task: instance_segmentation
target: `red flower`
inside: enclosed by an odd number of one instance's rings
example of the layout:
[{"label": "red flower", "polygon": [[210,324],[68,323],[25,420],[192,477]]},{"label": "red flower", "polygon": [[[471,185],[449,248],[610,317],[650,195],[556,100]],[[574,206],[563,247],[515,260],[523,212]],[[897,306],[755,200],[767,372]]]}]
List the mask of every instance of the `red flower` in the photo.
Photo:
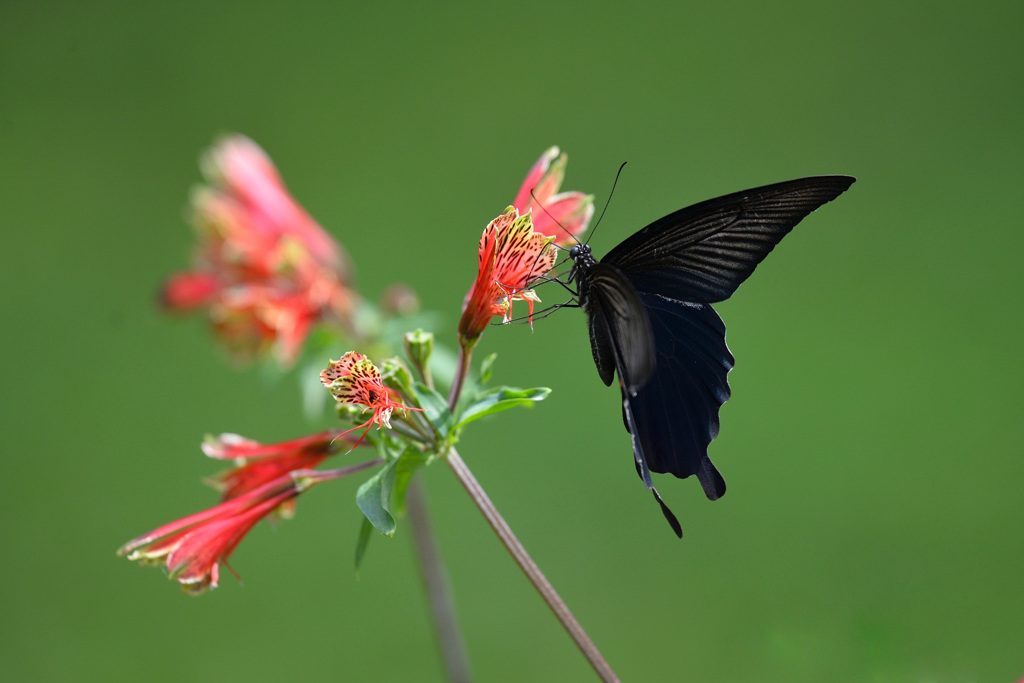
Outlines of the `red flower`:
[{"label": "red flower", "polygon": [[379,429],[384,426],[391,428],[390,417],[394,409],[421,411],[421,409],[408,407],[393,399],[389,389],[383,385],[379,370],[364,355],[354,351],[349,351],[337,361],[331,361],[329,367],[321,372],[320,379],[339,403],[364,406],[373,411],[369,420],[341,433],[344,435],[361,428],[367,427],[354,445],[361,443],[372,425],[376,424]]},{"label": "red flower", "polygon": [[311,477],[300,478],[286,475],[217,506],[165,525],[127,543],[118,550],[118,554],[146,565],[165,563],[170,578],[179,582],[186,593],[198,594],[218,585],[220,562],[230,569],[227,561],[234,549],[255,524],[283,504],[293,499],[317,481]]},{"label": "red flower", "polygon": [[[327,430],[319,433],[285,442],[272,444],[262,444],[235,434],[226,433],[214,438],[208,438],[202,445],[203,453],[212,458],[235,462],[237,466],[215,476],[210,483],[221,492],[221,501],[225,502],[249,492],[295,470],[315,468],[329,456],[341,451],[342,445],[334,445],[339,433],[335,430]],[[286,516],[290,516],[294,501],[288,501],[281,510]]]},{"label": "red flower", "polygon": [[540,298],[529,288],[530,284],[550,271],[555,263],[555,249],[551,243],[570,243],[586,228],[593,213],[592,197],[579,192],[569,192],[555,195],[563,179],[567,156],[554,147],[544,153],[531,169],[519,191],[514,204],[485,228],[478,246],[478,275],[465,300],[459,326],[460,342],[464,347],[479,337],[494,315],[501,315],[509,321],[512,300],[526,300],[532,324],[533,303]]},{"label": "red flower", "polygon": [[281,363],[293,362],[312,326],[329,315],[344,324],[349,320],[356,296],[348,287],[351,275],[346,256],[338,245],[289,194],[270,159],[254,142],[237,134],[221,141],[204,156],[202,166],[210,185],[196,191],[193,196],[193,220],[201,237],[194,270],[170,277],[162,292],[163,303],[171,310],[207,309],[212,325],[230,349],[247,357],[273,348]]},{"label": "red flower", "polygon": [[489,224],[480,239],[478,250],[478,276],[466,299],[459,327],[460,338],[468,342],[479,337],[494,315],[503,315],[507,321],[513,299],[526,300],[532,315],[534,301],[540,301],[535,293],[527,287],[532,281],[550,271],[555,261],[555,250],[551,245],[552,239],[534,231],[529,214],[521,216],[515,207],[509,206],[504,213]]}]

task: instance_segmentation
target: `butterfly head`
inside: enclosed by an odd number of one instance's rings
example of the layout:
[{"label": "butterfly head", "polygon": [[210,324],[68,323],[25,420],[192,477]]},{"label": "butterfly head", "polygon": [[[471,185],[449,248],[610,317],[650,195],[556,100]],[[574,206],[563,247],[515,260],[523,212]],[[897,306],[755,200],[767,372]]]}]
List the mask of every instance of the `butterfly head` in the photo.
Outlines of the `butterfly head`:
[{"label": "butterfly head", "polygon": [[589,244],[575,244],[569,251],[569,257],[573,260],[573,265],[568,278],[569,283],[575,282],[579,283],[584,277],[586,272],[595,264],[595,260],[592,256]]},{"label": "butterfly head", "polygon": [[591,251],[590,246],[586,244],[576,244],[569,250],[569,256],[575,263],[589,256]]}]

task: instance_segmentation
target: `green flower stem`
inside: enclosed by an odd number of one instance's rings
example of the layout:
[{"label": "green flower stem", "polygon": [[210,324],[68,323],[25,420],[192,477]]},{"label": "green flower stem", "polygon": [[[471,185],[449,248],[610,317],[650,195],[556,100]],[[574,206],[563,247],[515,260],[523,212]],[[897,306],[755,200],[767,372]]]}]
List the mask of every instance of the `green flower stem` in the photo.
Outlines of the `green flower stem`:
[{"label": "green flower stem", "polygon": [[419,561],[424,588],[427,594],[439,647],[448,678],[453,683],[468,683],[473,680],[468,657],[459,625],[449,578],[429,519],[421,480],[417,478],[412,481],[407,489],[405,503],[415,548]]},{"label": "green flower stem", "polygon": [[294,470],[291,474],[292,478],[303,479],[312,484],[339,479],[361,471],[385,464],[384,458],[374,458],[374,459],[342,468],[323,470]]},{"label": "green flower stem", "polygon": [[473,350],[478,340],[472,340],[460,345],[458,362],[448,398],[449,409],[454,413],[466,379],[469,373]]},{"label": "green flower stem", "polygon": [[451,448],[445,459],[501,541],[524,572],[600,677],[606,683],[619,681],[619,679],[557,593],[511,530],[455,449]]},{"label": "green flower stem", "polygon": [[428,421],[426,425],[418,419],[411,417],[417,414],[417,411],[404,411],[405,415],[392,416],[392,427],[399,431],[404,435],[422,443],[431,443],[436,437],[433,427]]}]

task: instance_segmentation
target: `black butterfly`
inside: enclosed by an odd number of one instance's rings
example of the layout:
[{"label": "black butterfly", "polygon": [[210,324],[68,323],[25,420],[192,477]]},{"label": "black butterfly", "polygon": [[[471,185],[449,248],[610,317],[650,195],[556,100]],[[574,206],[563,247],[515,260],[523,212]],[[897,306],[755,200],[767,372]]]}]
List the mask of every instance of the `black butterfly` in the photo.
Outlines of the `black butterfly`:
[{"label": "black butterfly", "polygon": [[727,299],[789,231],[811,212],[840,195],[855,181],[854,177],[837,175],[803,178],[742,191],[683,208],[648,225],[615,247],[602,261],[595,260],[587,244],[576,245],[569,251],[574,263],[567,282],[576,282],[578,303],[587,314],[593,357],[602,381],[609,386],[616,370],[621,388],[623,419],[631,438],[638,474],[653,494],[677,536],[682,537],[681,525],[654,488],[649,472],[670,473],[680,478],[696,475],[710,501],[725,494],[726,483],[707,455],[708,447],[719,431],[719,407],[731,396],[727,376],[735,361],[725,342],[725,324],[709,304]]}]

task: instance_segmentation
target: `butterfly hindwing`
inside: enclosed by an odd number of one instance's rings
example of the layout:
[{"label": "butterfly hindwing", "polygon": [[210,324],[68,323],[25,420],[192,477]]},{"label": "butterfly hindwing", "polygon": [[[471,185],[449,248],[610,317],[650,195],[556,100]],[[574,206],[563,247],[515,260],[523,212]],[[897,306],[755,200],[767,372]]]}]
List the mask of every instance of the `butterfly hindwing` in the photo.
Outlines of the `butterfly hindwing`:
[{"label": "butterfly hindwing", "polygon": [[728,298],[785,235],[808,214],[839,195],[855,181],[850,176],[815,176],[760,187],[709,200],[681,209],[654,222],[637,232],[614,248],[601,262],[615,266],[641,291],[690,302],[711,303]]},{"label": "butterfly hindwing", "polygon": [[727,376],[735,361],[725,342],[725,325],[710,305],[682,302],[655,295],[641,293],[651,324],[656,350],[657,371],[629,401],[634,430],[634,452],[639,447],[648,468],[654,473],[670,473],[681,478],[697,475],[708,498],[714,500],[725,493],[725,482],[708,457],[708,447],[719,431],[719,408],[731,396]]}]

